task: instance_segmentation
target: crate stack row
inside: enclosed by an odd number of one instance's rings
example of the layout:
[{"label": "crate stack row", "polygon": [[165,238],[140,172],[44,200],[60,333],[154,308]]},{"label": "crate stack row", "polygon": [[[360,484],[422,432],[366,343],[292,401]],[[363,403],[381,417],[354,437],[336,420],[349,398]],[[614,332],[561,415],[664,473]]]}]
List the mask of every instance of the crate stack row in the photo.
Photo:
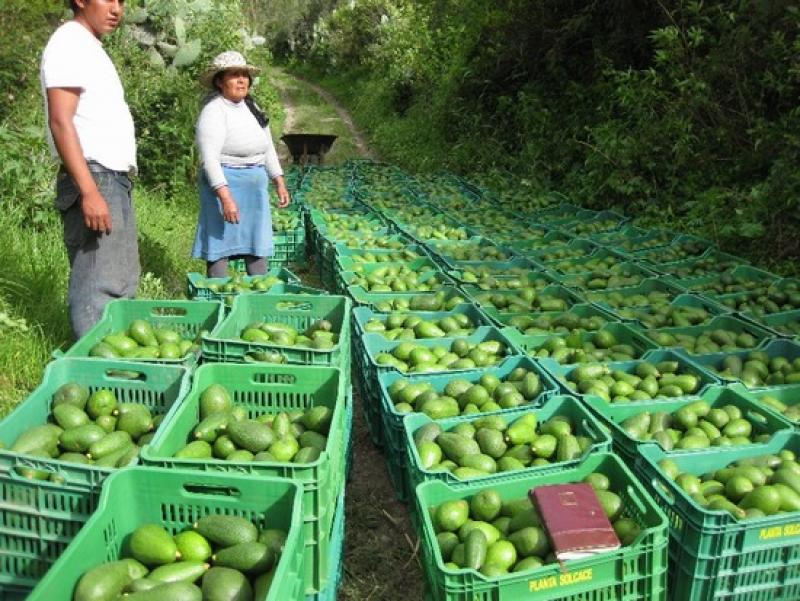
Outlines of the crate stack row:
[{"label": "crate stack row", "polygon": [[[352,424],[350,345],[351,300],[301,286],[292,271],[278,266],[265,276],[213,282],[189,273],[188,286],[193,300],[121,300],[110,303],[100,323],[47,366],[40,386],[0,423],[0,597],[7,599],[71,600],[81,576],[102,563],[130,556],[127,544],[132,533],[145,524],[156,523],[173,535],[190,529],[203,516],[218,514],[248,519],[265,536],[281,532],[282,550],[257,584],[255,571],[247,574],[261,601],[335,600],[342,574],[345,488]],[[205,576],[194,571],[190,577],[200,587]]]},{"label": "crate stack row", "polygon": [[[790,471],[796,468],[800,368],[798,283],[760,270],[698,238],[669,231],[638,229],[617,213],[588,211],[554,195],[498,198],[449,174],[415,179],[390,166],[360,164],[342,174],[343,188],[336,207],[308,211],[309,233],[325,287],[353,298],[353,376],[374,441],[384,447],[389,473],[399,498],[409,502],[423,545],[430,598],[507,598],[731,599],[796,599],[800,593],[796,492]],[[481,574],[447,564],[431,507],[456,498],[471,498],[487,487],[505,494],[504,483],[573,481],[601,465],[608,450],[625,466],[625,486],[638,490],[623,506],[637,506],[642,534],[623,550],[638,553],[637,560],[619,555],[574,564],[575,578],[561,577],[553,565],[520,572]],[[497,449],[487,443],[462,464],[452,442],[431,445],[442,432],[469,434],[488,427],[505,432],[528,413],[537,414],[542,449],[511,449],[508,434]],[[729,473],[720,470],[736,462],[764,462],[763,471],[729,485],[731,498],[741,503],[749,488],[765,485],[760,509],[735,506],[724,494]],[[550,449],[554,421],[570,422],[570,435],[564,451]],[[786,498],[775,508],[776,490]]]}]

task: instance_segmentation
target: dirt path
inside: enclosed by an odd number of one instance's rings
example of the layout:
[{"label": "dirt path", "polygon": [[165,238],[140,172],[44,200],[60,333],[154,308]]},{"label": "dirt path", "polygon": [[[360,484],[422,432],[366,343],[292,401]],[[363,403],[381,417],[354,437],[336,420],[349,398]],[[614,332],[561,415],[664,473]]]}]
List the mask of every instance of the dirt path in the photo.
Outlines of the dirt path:
[{"label": "dirt path", "polygon": [[[325,104],[335,111],[336,117],[321,118],[319,122],[324,124],[338,121],[342,123],[355,148],[358,155],[362,158],[378,159],[377,155],[369,146],[364,135],[355,124],[348,112],[337,100],[334,96],[318,85],[302,78],[289,74],[278,68],[273,69],[279,76],[272,81],[280,93],[281,102],[285,112],[285,117],[282,127],[283,134],[292,132],[297,128],[307,126],[299,116],[297,101],[288,85],[287,78],[295,85],[301,86],[312,92],[321,99],[321,104]],[[288,151],[282,144],[279,153],[282,159],[289,159]],[[341,146],[341,141],[337,143]]]}]

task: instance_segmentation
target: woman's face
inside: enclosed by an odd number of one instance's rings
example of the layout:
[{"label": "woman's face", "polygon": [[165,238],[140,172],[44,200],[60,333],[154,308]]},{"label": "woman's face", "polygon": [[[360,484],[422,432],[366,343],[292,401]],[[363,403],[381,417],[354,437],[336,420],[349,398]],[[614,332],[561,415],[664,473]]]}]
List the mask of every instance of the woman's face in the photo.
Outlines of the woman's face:
[{"label": "woman's face", "polygon": [[227,99],[233,102],[239,102],[245,98],[249,92],[250,80],[248,71],[244,69],[230,69],[223,72],[219,79],[218,86],[222,95]]}]

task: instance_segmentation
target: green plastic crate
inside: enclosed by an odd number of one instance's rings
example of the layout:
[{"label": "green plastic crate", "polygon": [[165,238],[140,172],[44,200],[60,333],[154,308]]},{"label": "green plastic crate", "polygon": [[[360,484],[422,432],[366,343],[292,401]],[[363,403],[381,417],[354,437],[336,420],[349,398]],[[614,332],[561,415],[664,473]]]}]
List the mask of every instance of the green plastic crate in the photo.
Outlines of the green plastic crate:
[{"label": "green plastic crate", "polygon": [[476,284],[476,279],[465,275],[469,272],[473,273],[477,270],[486,273],[499,280],[510,279],[522,279],[527,277],[530,272],[534,272],[538,276],[547,276],[553,281],[552,277],[543,272],[541,267],[534,262],[521,257],[503,261],[460,261],[454,262],[454,268],[445,272],[460,284]]},{"label": "green plastic crate", "polygon": [[[418,316],[425,321],[435,321],[458,314],[467,316],[476,327],[492,325],[488,318],[477,306],[472,303],[461,303],[449,311],[396,311],[391,313],[398,313]],[[353,309],[352,318],[354,341],[356,336],[361,336],[367,333],[364,326],[369,320],[376,317],[384,321],[389,314],[375,311],[370,307],[366,306],[358,306]],[[380,336],[380,332],[370,332]]]},{"label": "green plastic crate", "polygon": [[549,246],[521,254],[545,266],[549,263],[574,258],[582,258],[594,252],[600,247],[596,244],[585,238],[574,238],[565,245]]},{"label": "green plastic crate", "polygon": [[[770,329],[777,336],[796,339],[800,337],[800,310],[776,313],[755,319],[755,322]],[[743,315],[744,318],[751,319],[744,315]]]},{"label": "green plastic crate", "polygon": [[[656,363],[663,361],[677,361],[679,365],[678,374],[693,374],[699,379],[699,387],[695,395],[703,392],[706,387],[719,384],[719,380],[693,362],[689,357],[679,350],[671,350],[654,350],[647,353],[639,360],[630,361],[602,362],[610,371],[617,370],[633,374],[637,364],[645,362]],[[561,365],[551,359],[542,359],[538,361],[541,365],[555,380],[563,392],[570,395],[583,397],[584,395],[573,389],[567,384],[570,374],[581,366],[579,364],[571,365]]]},{"label": "green plastic crate", "polygon": [[699,284],[705,281],[714,281],[719,279],[723,274],[747,276],[748,275],[757,277],[767,273],[744,264],[743,258],[711,248],[701,255],[676,262],[660,264],[657,268],[660,273],[675,280],[676,284],[682,285],[686,290],[697,290]]},{"label": "green plastic crate", "polygon": [[[174,329],[184,338],[195,339],[204,332],[210,332],[220,324],[223,314],[222,303],[203,301],[161,300],[141,300],[117,299],[107,304],[100,320],[65,352],[56,352],[56,356],[91,358],[89,354],[93,346],[102,340],[105,336],[115,332],[126,330],[132,321],[138,319],[146,320],[154,326]],[[160,363],[177,364],[196,361],[198,352],[191,352],[184,357],[177,359],[148,359],[140,358],[120,360],[148,363]]]},{"label": "green plastic crate", "polygon": [[256,478],[239,475],[207,473],[160,469],[133,468],[116,474],[106,484],[96,512],[31,594],[28,601],[70,601],[75,587],[83,574],[100,563],[120,559],[127,538],[139,526],[148,523],[162,524],[172,534],[188,529],[199,518],[207,515],[220,514],[241,516],[253,522],[260,528],[280,528],[288,534],[268,595],[259,601],[304,601],[301,577],[303,570],[300,487],[296,482],[274,478]]},{"label": "green plastic crate", "polygon": [[[705,297],[693,294],[685,294],[680,294],[670,301],[669,305],[673,307],[691,307],[699,309],[704,309],[708,314],[707,322],[720,315],[729,315],[732,313],[726,308]],[[653,315],[656,310],[655,306],[634,307],[623,315],[616,313],[611,313],[618,319],[635,327],[645,329],[648,327],[643,320]]]},{"label": "green plastic crate", "polygon": [[[522,367],[539,375],[543,390],[537,398],[526,405],[529,409],[537,407],[556,392],[557,388],[556,384],[548,374],[540,365],[529,358],[516,356],[507,359],[496,367],[468,370],[452,371],[447,373],[410,375],[393,372],[380,373],[377,377],[377,383],[383,428],[382,432],[386,441],[387,457],[394,462],[390,464],[390,476],[393,482],[398,499],[406,501],[411,491],[408,480],[406,452],[406,436],[403,421],[408,414],[397,412],[387,389],[398,379],[407,379],[419,382],[430,382],[436,391],[441,393],[450,381],[457,378],[477,383],[484,374],[493,374],[503,381],[516,367]],[[514,410],[505,409],[491,413],[501,415]],[[392,466],[396,467],[398,471],[393,470]]]},{"label": "green plastic crate", "polygon": [[[679,286],[686,290],[711,297],[721,294],[734,294],[746,291],[754,287],[767,286],[770,281],[774,281],[779,278],[768,272],[746,265],[739,265],[738,267],[719,272],[692,277],[683,277],[672,275],[665,276]],[[705,255],[699,259],[704,259]]]},{"label": "green plastic crate", "polygon": [[796,430],[800,431],[800,419],[793,420],[789,417],[781,414],[772,407],[762,401],[763,397],[770,396],[791,407],[800,404],[800,384],[775,387],[770,387],[755,389],[747,389],[740,384],[731,385],[732,388],[740,388],[742,394],[757,401],[764,410],[774,412],[791,422],[794,426]]},{"label": "green plastic crate", "polygon": [[[114,393],[119,402],[136,402],[147,406],[154,415],[166,414],[165,420],[178,409],[189,390],[189,372],[181,366],[71,358],[62,358],[50,363],[45,369],[41,384],[7,416],[0,423],[0,439],[7,447],[11,447],[20,435],[32,427],[47,423],[50,416],[53,394],[64,384],[74,382],[87,387],[91,393],[100,389],[108,389]],[[37,457],[12,452],[7,449],[0,449],[0,469],[4,472],[15,472],[26,469],[34,469],[48,472],[53,480],[72,486],[97,487],[116,469],[104,468]],[[164,427],[163,422],[155,432],[160,432]]]},{"label": "green plastic crate", "polygon": [[613,247],[630,240],[638,238],[647,234],[648,230],[632,225],[625,225],[619,229],[589,234],[584,237],[605,247]]},{"label": "green plastic crate", "polygon": [[[674,601],[796,601],[800,595],[800,513],[786,513],[755,519],[738,521],[725,511],[710,511],[698,505],[659,468],[658,462],[667,456],[658,446],[641,449],[641,460],[637,473],[650,491],[654,500],[668,517],[670,529],[670,553],[669,592]],[[680,457],[671,457],[681,471],[699,475],[715,471],[741,459],[774,453],[787,448],[800,455],[800,435],[784,433],[776,436],[769,444],[745,449],[715,449]]]},{"label": "green plastic crate", "polygon": [[[423,481],[437,480],[448,483],[453,489],[476,485],[490,486],[497,482],[506,481],[510,478],[534,472],[539,474],[559,471],[565,467],[579,463],[588,455],[597,452],[611,452],[611,437],[595,417],[574,397],[560,395],[546,399],[542,405],[536,408],[522,407],[504,412],[499,415],[506,424],[510,424],[523,415],[534,412],[539,425],[555,415],[568,417],[574,426],[573,433],[591,438],[593,444],[578,458],[564,462],[554,462],[549,465],[537,466],[511,472],[503,472],[466,480],[460,480],[447,470],[431,471],[423,468],[414,440],[415,433],[422,427],[434,421],[423,413],[411,413],[404,418],[405,443],[405,452],[411,492]],[[448,431],[462,423],[472,423],[486,416],[482,414],[476,416],[462,416],[436,421],[443,431]]]},{"label": "green plastic crate", "polygon": [[[305,589],[309,594],[323,589],[330,570],[325,562],[336,501],[344,488],[347,441],[345,437],[347,403],[352,404],[343,374],[339,369],[314,366],[204,364],[196,370],[190,392],[177,411],[166,421],[157,435],[142,451],[142,461],[148,466],[207,472],[244,473],[257,477],[271,477],[295,480],[302,485],[302,518],[305,547]],[[177,458],[173,455],[191,440],[191,432],[199,421],[199,397],[211,383],[221,384],[229,391],[235,404],[246,407],[250,418],[265,413],[305,409],[322,405],[332,410],[333,415],[326,449],[315,462],[299,464],[282,462],[230,462],[214,459],[195,459]]]},{"label": "green plastic crate", "polygon": [[758,348],[773,337],[770,331],[747,321],[728,315],[722,315],[713,318],[705,324],[696,326],[662,328],[649,330],[645,329],[642,330],[643,335],[663,348],[682,348],[688,355],[695,356],[699,355],[678,345],[663,345],[654,337],[659,334],[682,334],[696,337],[704,333],[718,329],[722,329],[742,334],[750,334],[756,341],[756,346],[750,348]]},{"label": "green plastic crate", "polygon": [[586,263],[595,262],[599,259],[604,259],[616,266],[629,260],[627,256],[609,249],[601,247],[598,247],[589,254],[579,258],[559,259],[552,261],[542,262],[547,269],[556,273],[562,280],[567,277],[583,274],[589,274],[597,269],[587,268]]},{"label": "green plastic crate", "polygon": [[460,299],[457,304],[461,304],[467,301],[466,297],[458,287],[445,285],[433,292],[402,292],[384,293],[360,292],[351,300],[358,306],[372,307],[376,311],[381,311],[382,304],[398,299],[410,300],[415,297],[431,297],[443,294],[444,303],[456,299]]},{"label": "green plastic crate", "polygon": [[[618,316],[620,320],[624,318],[619,314],[620,309],[638,308],[649,306],[645,304],[632,304],[631,298],[640,295],[647,295],[654,292],[663,293],[671,301],[684,292],[664,278],[650,278],[644,280],[638,285],[629,287],[619,288],[607,291],[588,291],[584,293],[587,301],[592,303],[604,310]],[[609,296],[610,294],[623,296],[619,307],[614,307],[610,302]]]},{"label": "green plastic crate", "polygon": [[[509,335],[529,336],[537,334],[525,334],[518,328],[513,326],[514,320],[524,320],[530,322],[530,326],[525,327],[525,332],[532,328],[536,328],[537,318],[550,316],[554,318],[563,320],[572,319],[573,316],[582,319],[595,318],[602,321],[603,325],[609,322],[618,321],[615,316],[593,305],[584,302],[575,305],[568,311],[549,314],[544,314],[536,312],[524,313],[502,313],[492,308],[485,308],[481,309],[493,323],[499,327],[509,329]],[[566,326],[555,326],[559,328],[551,332],[566,332]]]},{"label": "green plastic crate", "polygon": [[[744,362],[747,356],[753,349],[746,349],[737,351],[697,355],[693,356],[693,361],[716,376],[725,383],[734,382],[740,382],[742,380],[720,373],[723,366],[723,362],[726,357],[733,356],[739,357]],[[771,358],[778,357],[783,357],[789,359],[790,361],[800,357],[800,344],[786,339],[772,339],[761,345],[757,350],[767,353]],[[779,384],[771,384],[767,387],[779,387]]]},{"label": "green plastic crate", "polygon": [[[504,241],[507,247],[511,249],[514,253],[523,257],[529,258],[536,252],[545,248],[557,247],[566,245],[572,241],[574,237],[562,231],[542,225],[538,225],[534,224],[527,227],[525,236],[515,235],[509,240],[501,234],[498,239]],[[496,237],[493,232],[488,233],[490,237]],[[536,232],[532,236],[531,232]],[[491,230],[496,229],[492,226]]]},{"label": "green plastic crate", "polygon": [[579,482],[593,472],[603,473],[610,479],[612,489],[622,497],[623,516],[632,518],[642,525],[642,531],[630,546],[589,558],[547,565],[531,570],[489,578],[474,570],[452,570],[446,567],[438,550],[436,535],[428,509],[449,500],[469,499],[482,489],[481,485],[456,489],[437,481],[422,483],[416,490],[417,515],[421,518],[423,565],[431,591],[429,598],[438,601],[656,601],[666,601],[667,549],[667,522],[665,516],[627,467],[611,453],[595,453],[586,458],[579,466],[566,468],[556,473],[523,475],[492,486],[504,501],[526,497],[530,489],[543,485]]},{"label": "green plastic crate", "polygon": [[685,260],[693,257],[697,257],[714,248],[714,244],[710,241],[699,237],[685,234],[680,234],[673,239],[669,245],[646,249],[630,253],[638,260],[654,264],[657,270],[664,269],[668,269],[668,264]]},{"label": "green plastic crate", "polygon": [[610,245],[614,250],[628,254],[633,254],[637,252],[650,250],[669,246],[673,242],[677,235],[675,232],[662,229],[650,229],[645,231],[641,235],[632,237],[626,240],[622,241],[617,245]]},{"label": "green plastic crate", "polygon": [[[656,344],[641,334],[638,330],[623,323],[609,323],[595,332],[584,332],[578,335],[582,344],[590,340],[599,332],[607,332],[614,336],[618,344],[625,344],[634,348],[634,359],[638,359],[651,350],[655,350],[659,348]],[[551,357],[538,356],[537,352],[545,342],[554,337],[564,339],[571,335],[564,334],[560,335],[555,334],[527,336],[520,334],[511,339],[522,352],[538,359]],[[595,362],[598,360],[588,359],[584,362]],[[568,365],[570,362],[562,362],[561,365]]]},{"label": "green plastic crate", "polygon": [[494,247],[496,251],[495,258],[486,260],[497,261],[505,261],[517,258],[511,250],[505,247],[496,244],[488,238],[476,236],[467,240],[451,241],[428,241],[423,244],[432,258],[441,264],[443,269],[448,270],[456,269],[456,266],[461,260],[452,255],[453,249],[460,247],[480,247],[489,248]]},{"label": "green plastic crate", "polygon": [[338,501],[333,526],[330,535],[329,553],[327,562],[332,572],[325,587],[322,591],[305,596],[305,601],[336,601],[338,597],[338,591],[344,572],[344,550],[345,528],[345,496],[343,492]]},{"label": "green plastic crate", "polygon": [[[508,314],[517,312],[508,311],[508,307],[498,308],[492,304],[492,299],[487,297],[496,296],[500,297],[519,296],[520,290],[482,290],[474,286],[462,286],[461,288],[469,299],[474,302],[489,316]],[[567,312],[576,305],[586,303],[582,295],[576,291],[565,286],[552,284],[537,290],[535,294],[536,298],[552,297],[564,300],[568,305]],[[552,311],[548,312],[532,309],[531,312],[542,313],[555,313]]]},{"label": "green plastic crate", "polygon": [[[210,278],[196,272],[189,272],[187,275],[187,297],[193,300],[222,300],[235,296],[239,293],[233,292],[214,291],[204,286],[201,287],[197,284],[215,284],[221,287],[229,283],[233,278],[229,277],[221,278]],[[241,278],[243,282],[250,283],[257,279],[262,279],[267,276],[271,276],[279,278],[285,283],[300,284],[299,278],[289,270],[285,268],[276,267],[270,269],[262,276],[245,276]],[[260,290],[249,290],[245,292],[249,293],[268,292],[271,288]]]},{"label": "green plastic crate", "polygon": [[[383,257],[389,257],[394,253],[402,252],[413,253],[417,256],[410,255],[412,260],[423,258],[429,258],[427,252],[423,246],[417,244],[413,244],[399,251],[383,249],[374,250],[366,249],[356,249],[347,247],[343,245],[337,246],[335,266],[336,271],[354,271],[353,267],[357,265],[372,263],[391,263],[396,261],[380,258]],[[362,260],[369,254],[377,260]]]},{"label": "green plastic crate", "polygon": [[[369,291],[360,285],[351,285],[347,283],[352,281],[357,274],[350,272],[340,272],[338,280],[338,289],[339,293],[349,295],[357,304],[366,304],[359,301],[368,298],[372,299],[374,295],[381,295],[388,298],[392,298],[398,291]],[[414,290],[413,288],[402,291],[405,292],[436,292],[443,287],[455,287],[455,281],[437,269],[428,270],[420,274],[417,280],[419,285],[427,284],[429,290]],[[436,282],[432,282],[435,278]]]},{"label": "green plastic crate", "polygon": [[[345,297],[330,295],[246,295],[237,297],[229,314],[220,325],[209,334],[202,337],[202,351],[204,361],[242,362],[260,352],[269,351],[279,353],[288,363],[339,366],[349,359],[351,301]],[[322,350],[303,347],[294,347],[264,343],[251,343],[240,339],[240,335],[247,325],[259,321],[270,321],[284,323],[302,331],[321,319],[329,321],[333,331],[339,335],[339,339],[332,349]]]},{"label": "green plastic crate", "polygon": [[[555,276],[563,285],[577,289],[582,293],[592,289],[589,284],[592,280],[597,278],[604,279],[614,275],[619,276],[626,276],[629,278],[635,278],[636,283],[632,285],[639,285],[645,280],[655,277],[655,273],[638,263],[630,261],[624,261],[614,266],[612,269],[595,273],[593,272],[573,274],[561,276]],[[624,286],[615,286],[602,289],[606,290],[613,290],[626,287]]]},{"label": "green plastic crate", "polygon": [[75,486],[27,479],[20,476],[14,471],[0,467],[0,564],[0,595],[4,599],[25,599],[33,588],[62,554],[96,509],[101,487]]},{"label": "green plastic crate", "polygon": [[[589,395],[583,395],[582,400],[601,420],[611,431],[615,450],[628,466],[638,465],[640,451],[643,446],[660,446],[656,442],[639,440],[631,437],[622,426],[623,422],[630,417],[649,411],[672,413],[692,402],[699,400],[707,401],[712,408],[733,405],[739,407],[744,415],[753,425],[753,435],[766,434],[774,436],[783,431],[791,431],[792,425],[785,419],[763,410],[761,405],[754,402],[746,396],[733,389],[717,386],[705,388],[700,394],[689,397],[683,397],[679,400],[665,399],[617,404],[607,403],[602,399]],[[707,452],[709,449],[673,449],[666,452],[670,458],[700,452]],[[742,450],[755,446],[764,447],[763,442],[749,445],[740,445],[734,448]]]}]

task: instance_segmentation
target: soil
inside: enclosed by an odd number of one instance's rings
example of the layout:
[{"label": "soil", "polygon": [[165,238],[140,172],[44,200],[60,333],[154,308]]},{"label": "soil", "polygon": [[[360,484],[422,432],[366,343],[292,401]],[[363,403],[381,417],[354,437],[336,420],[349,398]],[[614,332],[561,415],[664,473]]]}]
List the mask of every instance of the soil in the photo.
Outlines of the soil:
[{"label": "soil", "polygon": [[[389,476],[384,455],[372,442],[362,410],[363,400],[354,391],[354,423],[351,443],[353,447],[352,469],[345,491],[345,526],[344,571],[338,595],[338,601],[422,601],[424,597],[424,582],[421,564],[423,560],[418,536],[410,521],[409,506],[397,500]],[[323,288],[312,256],[309,264],[295,269],[304,285]],[[362,375],[354,372],[353,379]]]}]

